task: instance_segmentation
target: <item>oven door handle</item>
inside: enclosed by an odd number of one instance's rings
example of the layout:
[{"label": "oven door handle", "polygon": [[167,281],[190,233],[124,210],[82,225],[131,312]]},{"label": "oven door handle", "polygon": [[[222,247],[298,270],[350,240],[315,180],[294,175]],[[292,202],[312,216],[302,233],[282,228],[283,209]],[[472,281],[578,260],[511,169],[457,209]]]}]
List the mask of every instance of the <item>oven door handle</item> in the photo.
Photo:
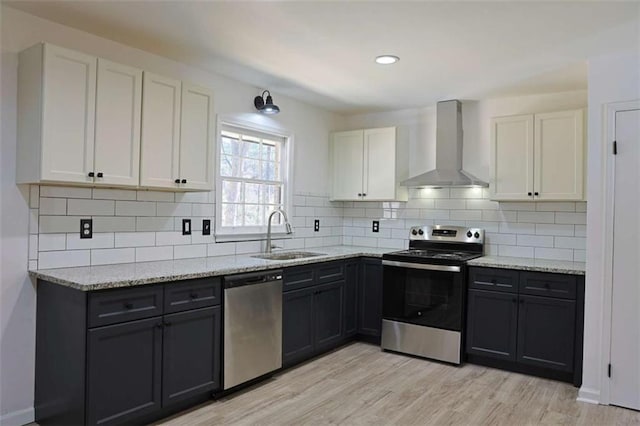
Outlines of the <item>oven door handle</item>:
[{"label": "oven door handle", "polygon": [[405,268],[425,270],[439,271],[461,273],[461,266],[440,265],[428,264],[414,263],[394,261],[387,260],[383,260],[381,265],[386,266],[401,267]]}]

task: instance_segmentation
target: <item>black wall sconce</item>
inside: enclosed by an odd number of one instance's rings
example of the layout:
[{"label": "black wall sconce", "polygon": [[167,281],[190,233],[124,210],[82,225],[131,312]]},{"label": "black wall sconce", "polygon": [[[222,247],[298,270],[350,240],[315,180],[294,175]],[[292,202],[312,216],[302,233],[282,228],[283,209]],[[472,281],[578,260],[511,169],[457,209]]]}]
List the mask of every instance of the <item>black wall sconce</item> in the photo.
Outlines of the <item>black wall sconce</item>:
[{"label": "black wall sconce", "polygon": [[[261,96],[256,96],[254,99],[254,105],[256,109],[262,113],[267,114],[276,114],[280,112],[279,106],[273,104],[273,100],[271,95],[269,91],[265,90]],[[265,100],[265,94],[267,95]]]}]

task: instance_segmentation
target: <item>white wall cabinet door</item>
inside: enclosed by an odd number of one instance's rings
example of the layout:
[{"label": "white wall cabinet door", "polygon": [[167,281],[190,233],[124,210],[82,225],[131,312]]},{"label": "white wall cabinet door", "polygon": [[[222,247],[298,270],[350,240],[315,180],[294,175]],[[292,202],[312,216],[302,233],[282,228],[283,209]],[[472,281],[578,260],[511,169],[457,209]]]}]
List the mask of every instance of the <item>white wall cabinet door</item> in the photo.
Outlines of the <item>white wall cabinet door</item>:
[{"label": "white wall cabinet door", "polygon": [[519,116],[492,118],[491,127],[491,167],[490,186],[491,200],[532,200],[534,189],[534,156],[533,152],[534,134],[534,115],[522,115]]},{"label": "white wall cabinet door", "polygon": [[583,200],[584,164],[583,110],[574,110],[541,114],[535,114],[534,142],[535,164],[534,176],[535,200]]},{"label": "white wall cabinet door", "polygon": [[369,129],[364,130],[364,168],[363,195],[362,200],[369,201],[394,200],[396,197],[396,127],[385,128]]},{"label": "white wall cabinet door", "polygon": [[187,181],[179,186],[184,189],[207,190],[213,189],[213,145],[214,135],[213,104],[213,94],[210,90],[187,83],[182,83],[182,100],[181,129],[179,163],[179,179]]},{"label": "white wall cabinet door", "polygon": [[142,70],[115,63],[102,59],[98,59],[95,136],[95,183],[109,185],[126,185],[137,186],[139,182],[140,154],[140,133],[142,82]]},{"label": "white wall cabinet door", "polygon": [[332,135],[331,147],[332,177],[332,189],[331,200],[361,200],[363,191],[363,174],[364,170],[363,139],[364,132],[360,130],[355,131],[337,132]]},{"label": "white wall cabinet door", "polygon": [[148,72],[144,72],[143,79],[144,83],[142,99],[141,163],[140,186],[174,189],[180,188],[180,184],[175,182],[179,177],[179,148],[181,101],[181,81],[156,75]]},{"label": "white wall cabinet door", "polygon": [[94,180],[87,175],[93,170],[96,79],[97,57],[46,44],[41,47],[44,51],[42,107],[41,173],[40,179],[46,181],[81,183],[90,183]]}]

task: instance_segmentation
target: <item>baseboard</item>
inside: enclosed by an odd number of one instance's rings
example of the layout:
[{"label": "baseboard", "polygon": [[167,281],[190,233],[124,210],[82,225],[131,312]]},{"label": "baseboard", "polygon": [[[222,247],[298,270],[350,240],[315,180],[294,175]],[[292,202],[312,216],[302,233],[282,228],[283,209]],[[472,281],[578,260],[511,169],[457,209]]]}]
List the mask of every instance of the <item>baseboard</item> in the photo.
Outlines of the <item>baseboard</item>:
[{"label": "baseboard", "polygon": [[600,393],[598,390],[582,387],[580,387],[578,394],[577,401],[586,403],[595,404],[600,404]]},{"label": "baseboard", "polygon": [[10,412],[1,416],[0,417],[0,426],[19,426],[34,422],[35,416],[34,408],[32,407],[26,409]]}]

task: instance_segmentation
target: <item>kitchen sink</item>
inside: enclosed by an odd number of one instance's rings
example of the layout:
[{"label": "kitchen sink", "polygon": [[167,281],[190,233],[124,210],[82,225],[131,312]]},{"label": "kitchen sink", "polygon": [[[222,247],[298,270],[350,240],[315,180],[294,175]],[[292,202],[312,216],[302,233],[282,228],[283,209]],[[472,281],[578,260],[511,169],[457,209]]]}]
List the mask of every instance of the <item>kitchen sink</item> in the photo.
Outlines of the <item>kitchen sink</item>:
[{"label": "kitchen sink", "polygon": [[300,259],[312,257],[321,256],[325,253],[303,252],[297,251],[299,252],[291,252],[269,253],[255,255],[251,257],[269,260],[287,260]]}]

